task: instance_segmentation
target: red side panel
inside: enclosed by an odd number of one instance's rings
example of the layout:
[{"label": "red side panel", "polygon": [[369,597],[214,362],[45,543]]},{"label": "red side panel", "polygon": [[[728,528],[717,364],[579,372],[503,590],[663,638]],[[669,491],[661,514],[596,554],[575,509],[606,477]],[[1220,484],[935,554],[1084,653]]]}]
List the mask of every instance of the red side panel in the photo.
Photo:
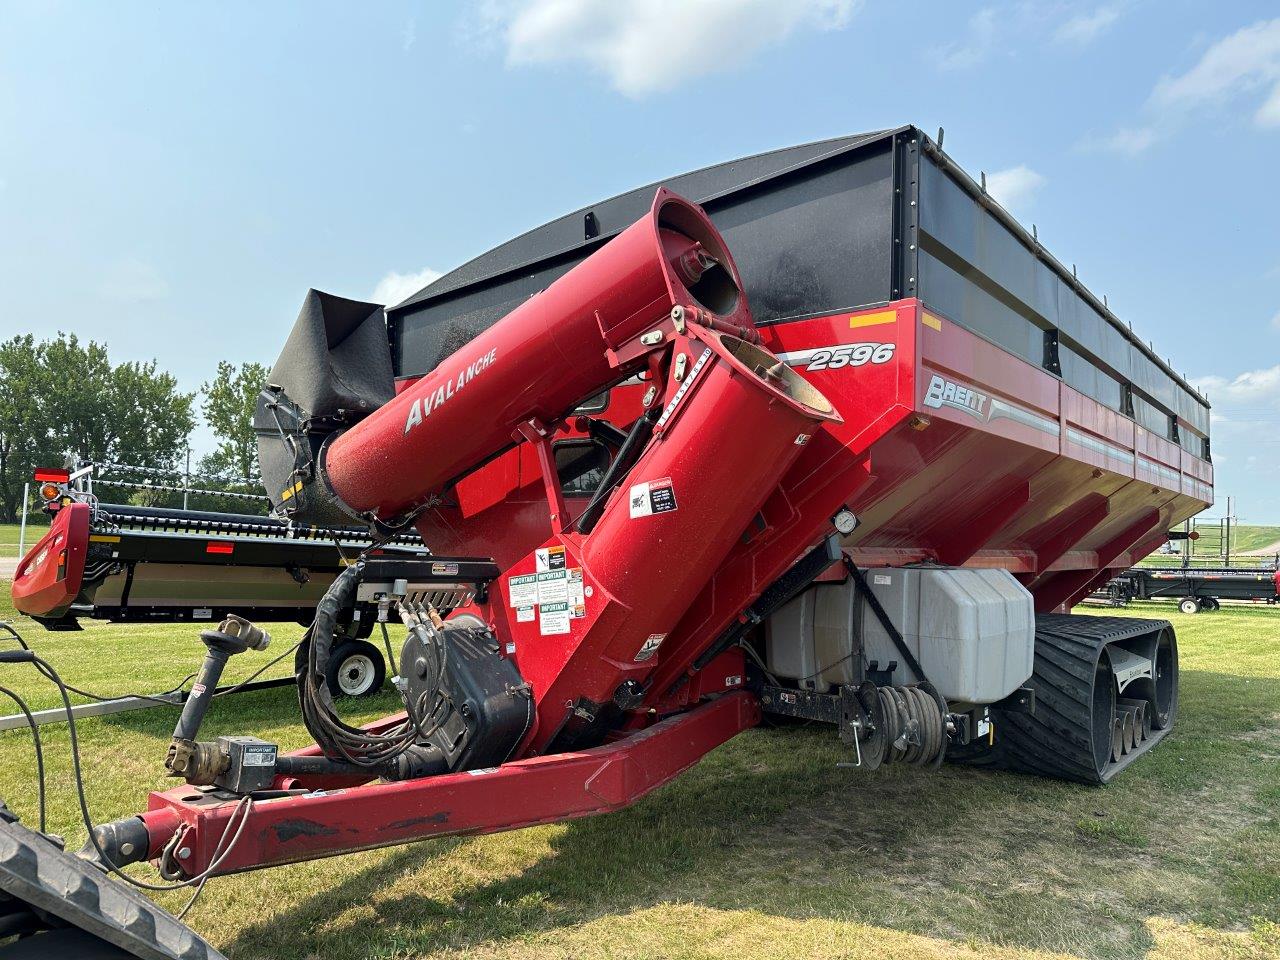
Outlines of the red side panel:
[{"label": "red side panel", "polygon": [[86,503],[72,503],[57,513],[49,531],[19,562],[12,585],[12,595],[16,609],[27,615],[46,618],[55,618],[65,613],[80,591],[88,545],[90,508]]}]

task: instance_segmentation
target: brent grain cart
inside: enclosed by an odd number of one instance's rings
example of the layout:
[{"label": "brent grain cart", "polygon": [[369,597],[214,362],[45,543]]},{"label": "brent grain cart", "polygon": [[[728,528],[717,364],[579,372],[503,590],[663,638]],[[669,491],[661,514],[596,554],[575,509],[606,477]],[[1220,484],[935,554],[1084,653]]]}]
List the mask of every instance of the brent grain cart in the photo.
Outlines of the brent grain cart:
[{"label": "brent grain cart", "polygon": [[[762,154],[642,188],[561,218],[475,259],[391,310],[312,292],[261,396],[256,417],[263,477],[279,517],[293,528],[360,525],[370,538],[353,563],[330,570],[296,663],[300,713],[316,745],[289,755],[252,733],[202,741],[199,726],[226,658],[262,647],[261,631],[234,616],[201,634],[209,653],[162,764],[183,784],[151,795],[142,814],[95,827],[81,862],[13,823],[0,832],[0,883],[34,929],[67,922],[143,956],[215,955],[199,938],[95,870],[146,861],[177,882],[452,834],[496,831],[619,809],[659,786],[768,713],[828,722],[862,770],[893,762],[933,767],[948,757],[1094,784],[1105,783],[1169,732],[1177,707],[1177,645],[1168,622],[1069,615],[1072,604],[1166,540],[1169,530],[1213,501],[1207,404],[916,128],[905,127]],[[112,510],[68,488],[50,533],[23,562],[13,588],[18,607],[51,623],[113,606],[129,563],[100,538]],[[371,618],[407,627],[398,660],[404,712],[359,730],[341,721],[325,679],[331,656]],[[419,535],[430,556],[374,554],[407,533]],[[166,535],[239,543],[232,532],[205,528]],[[84,896],[57,896],[63,874]]]}]

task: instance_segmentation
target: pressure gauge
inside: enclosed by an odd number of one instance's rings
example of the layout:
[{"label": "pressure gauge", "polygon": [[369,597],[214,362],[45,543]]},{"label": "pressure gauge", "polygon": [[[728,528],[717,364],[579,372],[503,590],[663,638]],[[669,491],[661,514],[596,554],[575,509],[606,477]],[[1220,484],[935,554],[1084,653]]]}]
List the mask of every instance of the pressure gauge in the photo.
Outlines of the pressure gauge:
[{"label": "pressure gauge", "polygon": [[858,525],[858,520],[854,513],[845,507],[839,511],[831,520],[836,530],[842,535],[846,536],[852,533]]}]

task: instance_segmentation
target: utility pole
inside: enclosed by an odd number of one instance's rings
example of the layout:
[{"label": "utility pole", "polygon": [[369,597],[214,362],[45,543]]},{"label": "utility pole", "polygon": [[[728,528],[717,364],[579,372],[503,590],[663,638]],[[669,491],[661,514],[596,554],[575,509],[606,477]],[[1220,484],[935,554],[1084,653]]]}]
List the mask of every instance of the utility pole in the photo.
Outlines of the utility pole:
[{"label": "utility pole", "polygon": [[1231,499],[1229,496],[1226,500],[1226,538],[1222,543],[1222,551],[1226,559],[1226,566],[1231,566]]},{"label": "utility pole", "polygon": [[188,495],[190,484],[190,472],[191,448],[188,442],[186,449],[186,464],[184,477],[183,500],[183,510],[187,510],[188,506]]}]

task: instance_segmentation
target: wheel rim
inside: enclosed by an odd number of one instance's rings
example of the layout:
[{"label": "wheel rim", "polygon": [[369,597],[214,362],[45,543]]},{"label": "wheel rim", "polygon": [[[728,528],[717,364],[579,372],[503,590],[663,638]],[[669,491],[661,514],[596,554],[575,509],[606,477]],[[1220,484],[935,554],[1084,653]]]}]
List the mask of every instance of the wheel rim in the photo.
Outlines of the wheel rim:
[{"label": "wheel rim", "polygon": [[358,696],[367,692],[372,682],[375,672],[375,668],[371,658],[363,654],[356,654],[345,658],[338,674],[338,685],[342,693],[349,696]]}]

